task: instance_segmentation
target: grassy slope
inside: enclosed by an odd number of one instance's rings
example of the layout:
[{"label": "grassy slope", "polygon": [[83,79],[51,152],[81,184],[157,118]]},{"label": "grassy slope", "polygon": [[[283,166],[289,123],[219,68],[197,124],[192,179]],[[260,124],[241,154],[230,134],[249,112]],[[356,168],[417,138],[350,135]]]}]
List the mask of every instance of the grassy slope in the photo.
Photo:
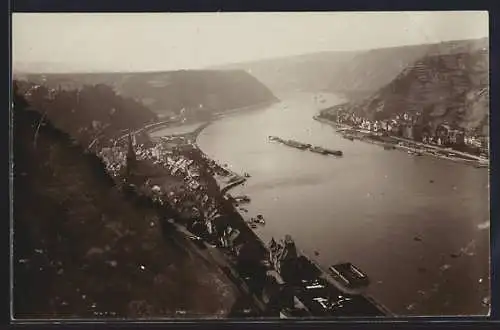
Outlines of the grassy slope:
[{"label": "grassy slope", "polygon": [[16,318],[117,316],[121,317],[174,316],[177,309],[188,310],[186,316],[200,315],[211,316],[229,311],[236,298],[232,287],[220,272],[201,260],[187,248],[184,239],[162,227],[159,214],[154,210],[131,204],[107,181],[100,165],[90,156],[83,155],[79,147],[70,144],[67,136],[49,125],[41,126],[35,149],[33,145],[34,128],[41,117],[37,112],[15,110],[15,191],[14,202],[15,250],[14,260],[15,282],[15,314]]}]

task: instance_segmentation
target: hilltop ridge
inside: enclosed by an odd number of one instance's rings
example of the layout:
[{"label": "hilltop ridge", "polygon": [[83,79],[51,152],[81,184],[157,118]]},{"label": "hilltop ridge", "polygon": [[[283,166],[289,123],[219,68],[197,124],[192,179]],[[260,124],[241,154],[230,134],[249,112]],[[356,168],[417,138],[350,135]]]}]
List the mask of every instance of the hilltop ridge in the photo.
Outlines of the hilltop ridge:
[{"label": "hilltop ridge", "polygon": [[316,92],[327,92],[344,94],[352,100],[356,100],[368,96],[392,81],[398,74],[424,56],[468,52],[488,47],[488,38],[481,39],[448,41],[440,43],[404,46],[367,50],[322,52],[288,57],[243,63],[238,63],[215,67],[219,69],[225,69],[229,70],[238,69],[246,70],[269,88],[275,93],[299,91]]},{"label": "hilltop ridge", "polygon": [[221,112],[256,105],[262,103],[278,101],[270,90],[251,75],[241,70],[218,71],[214,70],[180,70],[178,71],[156,72],[92,73],[24,74],[19,77],[32,82],[45,85],[51,88],[78,89],[86,85],[104,84],[112,87],[116,92],[124,97],[131,98],[145,106],[159,115],[175,115],[183,111],[190,112],[195,116],[206,117],[215,112]]}]

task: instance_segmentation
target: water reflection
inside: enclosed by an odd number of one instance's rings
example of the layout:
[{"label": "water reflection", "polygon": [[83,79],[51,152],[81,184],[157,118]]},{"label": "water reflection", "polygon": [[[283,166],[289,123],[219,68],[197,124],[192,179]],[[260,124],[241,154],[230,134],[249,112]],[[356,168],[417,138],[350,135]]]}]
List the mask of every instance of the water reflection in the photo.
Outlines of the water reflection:
[{"label": "water reflection", "polygon": [[[281,103],[258,111],[230,116],[215,123],[204,130],[198,140],[199,145],[209,156],[231,165],[232,169],[241,173],[249,172],[252,176],[244,186],[236,188],[235,194],[248,194],[253,201],[247,207],[252,215],[263,213],[266,217],[266,226],[257,230],[264,239],[291,234],[303,250],[313,255],[313,251],[319,251],[318,261],[326,267],[341,261],[351,261],[368,273],[373,280],[369,292],[397,314],[442,315],[486,314],[489,308],[481,302],[489,293],[489,281],[477,281],[489,277],[488,189],[489,171],[425,156],[413,157],[398,151],[388,151],[371,144],[343,139],[330,127],[311,119],[320,106],[312,103],[310,97],[287,100],[286,110]],[[343,158],[324,156],[294,149],[267,141],[269,135],[291,138],[329,148],[343,150]],[[466,252],[455,258],[450,255],[464,248]],[[332,95],[328,102],[337,102]]]}]

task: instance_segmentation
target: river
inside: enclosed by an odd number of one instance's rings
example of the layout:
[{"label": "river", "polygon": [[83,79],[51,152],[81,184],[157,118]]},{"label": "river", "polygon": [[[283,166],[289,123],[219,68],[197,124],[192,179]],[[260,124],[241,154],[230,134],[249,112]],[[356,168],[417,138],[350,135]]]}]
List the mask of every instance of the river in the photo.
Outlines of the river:
[{"label": "river", "polygon": [[[316,259],[325,267],[343,261],[353,262],[370,276],[371,282],[367,292],[397,315],[486,315],[490,308],[482,301],[490,296],[489,237],[489,175],[487,170],[425,156],[415,157],[396,150],[389,151],[373,144],[343,139],[331,126],[315,121],[312,117],[321,108],[338,103],[342,100],[334,95],[324,95],[324,103],[319,103],[311,95],[299,94],[287,98],[282,102],[259,109],[227,116],[207,127],[198,137],[198,144],[205,153],[239,173],[249,172],[252,176],[244,185],[234,189],[233,194],[247,194],[252,200],[247,207],[250,215],[263,214],[267,224],[256,231],[266,241],[272,237],[281,238],[286,234],[292,235],[299,247],[310,255],[320,252]],[[344,157],[325,156],[295,149],[267,141],[270,134],[344,151]]]}]

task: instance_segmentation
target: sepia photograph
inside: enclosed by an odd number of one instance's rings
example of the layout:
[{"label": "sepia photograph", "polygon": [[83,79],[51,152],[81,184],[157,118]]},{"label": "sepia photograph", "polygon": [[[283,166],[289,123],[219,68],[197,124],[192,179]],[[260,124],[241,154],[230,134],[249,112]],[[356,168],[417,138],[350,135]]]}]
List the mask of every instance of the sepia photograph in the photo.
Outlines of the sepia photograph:
[{"label": "sepia photograph", "polygon": [[489,40],[488,11],[417,11],[409,12],[123,13],[12,13],[11,204],[11,316],[14,321],[51,320],[242,320],[397,318],[490,315]]}]

